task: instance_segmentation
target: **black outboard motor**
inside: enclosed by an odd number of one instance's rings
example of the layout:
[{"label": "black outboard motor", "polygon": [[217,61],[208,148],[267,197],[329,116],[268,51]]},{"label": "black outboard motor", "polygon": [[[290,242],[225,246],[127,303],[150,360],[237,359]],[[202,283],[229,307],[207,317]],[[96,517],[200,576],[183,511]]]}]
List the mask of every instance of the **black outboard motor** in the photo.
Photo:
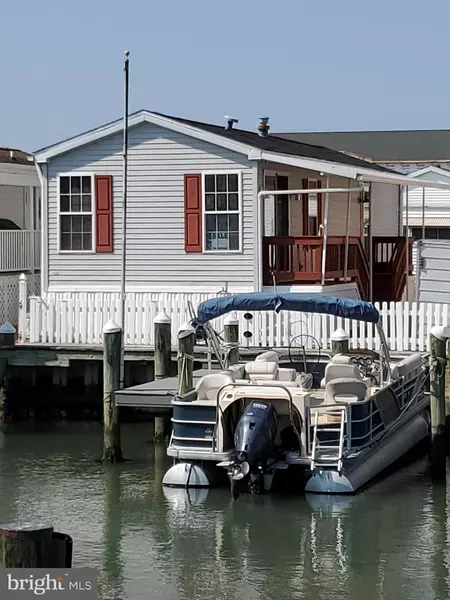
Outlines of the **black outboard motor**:
[{"label": "black outboard motor", "polygon": [[250,403],[245,410],[237,425],[234,436],[236,456],[229,469],[229,474],[234,494],[236,496],[235,482],[242,480],[248,475],[251,492],[259,492],[261,488],[261,479],[268,460],[274,457],[275,450],[274,445],[277,429],[277,414],[272,404],[265,401],[255,400]]}]

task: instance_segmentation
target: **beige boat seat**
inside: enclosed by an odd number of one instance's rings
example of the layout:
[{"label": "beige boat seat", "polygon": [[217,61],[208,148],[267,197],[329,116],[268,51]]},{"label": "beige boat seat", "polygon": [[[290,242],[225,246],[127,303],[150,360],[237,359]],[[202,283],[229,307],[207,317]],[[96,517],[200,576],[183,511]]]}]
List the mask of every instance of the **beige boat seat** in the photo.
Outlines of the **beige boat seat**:
[{"label": "beige boat seat", "polygon": [[255,381],[274,380],[277,378],[278,370],[278,363],[276,362],[255,361],[245,364],[245,374],[250,381]]},{"label": "beige boat seat", "polygon": [[344,354],[337,354],[332,357],[331,362],[334,364],[355,364],[353,363],[352,362],[352,357]]},{"label": "beige boat seat", "polygon": [[333,379],[326,384],[325,391],[325,402],[328,404],[335,403],[340,404],[344,404],[356,402],[364,400],[366,396],[367,387],[363,380],[349,377],[343,377],[334,379]]},{"label": "beige boat seat", "polygon": [[325,374],[321,384],[322,389],[325,389],[327,384],[333,379],[342,378],[349,378],[363,380],[362,374],[357,365],[353,364],[336,364],[331,362],[327,364],[325,370]]},{"label": "beige boat seat", "polygon": [[276,362],[278,363],[280,358],[279,354],[277,352],[270,350],[272,351],[266,351],[260,354],[255,358],[255,362]]},{"label": "beige boat seat", "polygon": [[393,379],[397,379],[406,375],[417,369],[422,365],[423,359],[421,353],[415,353],[403,359],[397,363],[395,363],[392,369],[392,375]]},{"label": "beige boat seat", "polygon": [[235,383],[235,378],[229,373],[214,373],[210,374],[207,374],[198,381],[196,386],[197,400],[208,401],[216,401],[218,391],[226,385]]},{"label": "beige boat seat", "polygon": [[285,368],[279,367],[281,368],[278,368],[277,376],[277,380],[281,382],[291,382],[295,381],[298,375],[297,371],[295,369],[291,368]]}]

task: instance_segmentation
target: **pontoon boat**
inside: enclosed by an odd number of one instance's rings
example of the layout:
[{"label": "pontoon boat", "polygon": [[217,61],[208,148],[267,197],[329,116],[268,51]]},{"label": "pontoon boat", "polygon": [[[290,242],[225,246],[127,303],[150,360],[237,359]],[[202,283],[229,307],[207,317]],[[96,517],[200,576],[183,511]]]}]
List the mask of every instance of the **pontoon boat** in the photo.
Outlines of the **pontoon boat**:
[{"label": "pontoon boat", "polygon": [[210,322],[227,313],[238,311],[284,310],[333,315],[343,318],[375,323],[381,344],[381,353],[363,348],[354,348],[342,354],[329,355],[324,362],[324,352],[319,364],[311,353],[297,364],[283,360],[282,352],[273,350],[263,352],[253,361],[227,367],[219,356],[220,369],[214,370],[200,379],[191,393],[173,398],[173,429],[167,454],[174,458],[174,464],[165,475],[163,485],[179,487],[205,487],[214,485],[227,475],[234,495],[245,489],[254,492],[270,491],[279,480],[305,480],[305,492],[346,494],[355,492],[425,439],[430,432],[429,401],[425,389],[428,372],[427,358],[418,352],[394,361],[390,356],[376,307],[371,303],[316,294],[248,293],[211,299],[200,304],[192,323],[195,328],[206,332],[217,343],[217,337]]}]

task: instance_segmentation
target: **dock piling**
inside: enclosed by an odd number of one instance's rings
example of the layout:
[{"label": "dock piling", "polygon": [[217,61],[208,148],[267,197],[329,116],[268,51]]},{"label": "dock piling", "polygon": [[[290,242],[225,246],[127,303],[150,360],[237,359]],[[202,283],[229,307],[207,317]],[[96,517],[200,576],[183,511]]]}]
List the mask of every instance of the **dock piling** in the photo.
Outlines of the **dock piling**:
[{"label": "dock piling", "polygon": [[224,337],[226,345],[226,358],[225,363],[227,368],[228,367],[239,363],[240,356],[239,351],[239,321],[233,313],[229,313],[225,319],[224,324]]},{"label": "dock piling", "polygon": [[446,468],[447,438],[446,433],[445,379],[447,356],[447,344],[450,337],[450,327],[446,326],[436,326],[431,329],[430,336],[430,401],[431,423],[432,436],[430,454],[430,467],[432,476],[438,479],[445,478]]},{"label": "dock piling", "polygon": [[154,367],[155,379],[165,378],[170,376],[171,372],[171,319],[165,312],[161,312],[154,319],[155,350],[154,359],[155,360]]},{"label": "dock piling", "polygon": [[72,538],[68,535],[55,532],[52,526],[23,524],[14,523],[0,526],[0,568],[70,568],[72,564]]},{"label": "dock piling", "polygon": [[347,332],[342,328],[338,328],[332,333],[331,338],[331,349],[334,354],[342,354],[348,352],[349,348],[349,336]]},{"label": "dock piling", "polygon": [[178,333],[178,364],[179,394],[182,395],[187,393],[193,390],[194,343],[195,339],[195,329],[187,322],[181,326]]},{"label": "dock piling", "polygon": [[14,326],[11,323],[7,322],[0,327],[0,347],[11,347],[15,346],[16,330]]},{"label": "dock piling", "polygon": [[118,409],[115,402],[114,392],[118,390],[120,386],[121,354],[122,331],[116,323],[110,321],[105,326],[103,331],[104,343],[103,368],[104,372],[103,387],[103,400],[104,416],[103,420],[104,432],[103,462],[110,463],[115,463],[123,461],[120,433],[120,426],[118,414]]},{"label": "dock piling", "polygon": [[156,445],[163,444],[165,440],[165,424],[166,420],[164,415],[155,415],[154,420],[154,444]]}]

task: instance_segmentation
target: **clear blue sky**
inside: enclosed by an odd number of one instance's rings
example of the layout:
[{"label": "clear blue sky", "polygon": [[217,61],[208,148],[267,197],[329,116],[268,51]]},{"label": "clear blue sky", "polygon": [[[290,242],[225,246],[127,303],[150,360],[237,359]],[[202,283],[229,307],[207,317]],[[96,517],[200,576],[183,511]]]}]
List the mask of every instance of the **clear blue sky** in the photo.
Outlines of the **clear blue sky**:
[{"label": "clear blue sky", "polygon": [[74,0],[17,0],[13,2],[2,1],[0,8],[0,82],[0,146],[12,146],[31,151],[122,116],[123,107],[122,74],[124,49],[131,51],[131,111],[142,108],[222,124],[225,113],[239,118],[239,127],[254,129],[260,116],[269,115],[272,131],[450,128],[450,0],[224,0]]}]

